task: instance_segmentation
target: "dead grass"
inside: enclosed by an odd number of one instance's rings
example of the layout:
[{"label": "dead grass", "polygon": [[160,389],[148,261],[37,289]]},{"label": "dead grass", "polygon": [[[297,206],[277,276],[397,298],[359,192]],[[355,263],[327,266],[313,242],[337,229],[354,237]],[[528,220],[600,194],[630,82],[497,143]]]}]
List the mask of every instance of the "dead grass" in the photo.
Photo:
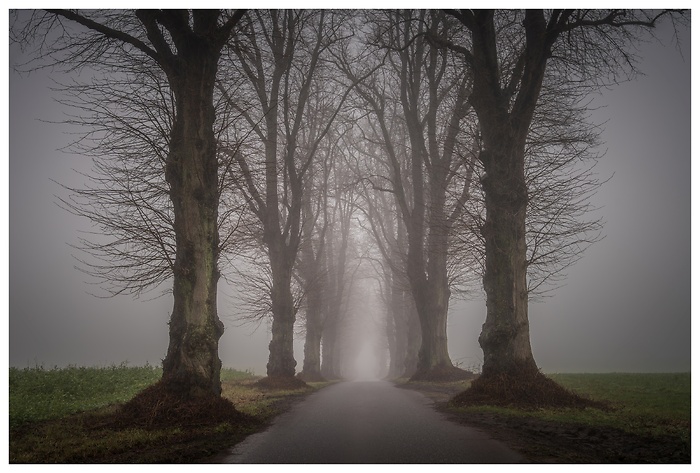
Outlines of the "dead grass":
[{"label": "dead grass", "polygon": [[[650,374],[628,373],[609,373],[605,374],[562,374],[550,376],[565,388],[574,392],[583,398],[600,402],[612,408],[549,407],[543,408],[519,408],[516,402],[501,406],[480,402],[458,405],[449,401],[456,395],[462,395],[469,383],[423,383],[403,382],[400,387],[418,390],[433,400],[438,408],[455,421],[479,428],[523,454],[534,463],[689,463],[691,456],[690,433],[690,373],[668,373]],[[516,387],[511,387],[508,392],[512,395]]]},{"label": "dead grass", "polygon": [[232,425],[254,423],[255,420],[237,410],[230,400],[215,395],[199,397],[194,399],[185,398],[172,394],[160,381],[140,392],[133,398],[121,406],[110,417],[103,415],[97,416],[102,426],[118,428],[136,428],[157,429],[202,427],[228,423]]},{"label": "dead grass", "polygon": [[10,430],[9,463],[200,463],[231,447],[252,433],[261,430],[277,415],[311,392],[330,383],[313,383],[302,388],[290,389],[263,389],[255,384],[258,378],[250,377],[226,379],[222,382],[222,397],[205,398],[194,402],[188,402],[163,394],[158,383],[146,388],[129,401],[53,419],[25,423]]},{"label": "dead grass", "polygon": [[267,390],[283,390],[308,389],[309,385],[302,379],[293,376],[291,377],[265,377],[255,382],[257,387]]}]

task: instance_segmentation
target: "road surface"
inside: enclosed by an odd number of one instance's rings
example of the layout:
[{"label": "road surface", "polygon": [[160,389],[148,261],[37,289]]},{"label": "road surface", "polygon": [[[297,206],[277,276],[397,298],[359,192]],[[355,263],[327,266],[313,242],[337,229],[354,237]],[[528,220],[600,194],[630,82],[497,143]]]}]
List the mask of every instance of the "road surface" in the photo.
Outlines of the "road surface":
[{"label": "road surface", "polygon": [[419,392],[398,388],[386,381],[355,381],[335,384],[310,395],[290,410],[278,417],[266,431],[252,435],[235,447],[230,454],[219,458],[220,463],[493,463],[516,463],[525,460],[521,456],[478,430],[451,422],[432,408],[432,402]]}]

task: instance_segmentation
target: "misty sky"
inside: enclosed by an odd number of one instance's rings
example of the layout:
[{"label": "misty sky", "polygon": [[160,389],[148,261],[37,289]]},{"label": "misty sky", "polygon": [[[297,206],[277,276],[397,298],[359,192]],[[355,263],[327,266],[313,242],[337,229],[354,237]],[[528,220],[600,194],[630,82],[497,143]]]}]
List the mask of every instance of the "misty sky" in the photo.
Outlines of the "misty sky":
[{"label": "misty sky", "polygon": [[[594,102],[606,107],[593,113],[594,122],[607,122],[602,139],[607,153],[596,168],[602,178],[614,176],[593,199],[605,220],[605,239],[589,249],[584,258],[569,270],[566,285],[542,303],[530,303],[530,318],[533,353],[538,364],[545,372],[690,371],[691,349],[691,302],[690,33],[682,33],[682,56],[672,45],[668,28],[658,32],[666,46],[653,43],[640,47],[642,78],[601,93]],[[128,296],[102,300],[88,294],[100,290],[86,283],[88,277],[74,269],[73,248],[80,230],[90,230],[88,223],[58,208],[54,196],[63,192],[53,180],[69,185],[80,185],[83,178],[74,171],[90,171],[90,160],[56,151],[69,142],[64,126],[45,122],[61,119],[62,110],[53,102],[50,75],[43,71],[25,77],[9,72],[9,292],[9,365],[18,366],[110,365],[128,361],[131,365],[158,364],[168,348],[167,322],[172,303],[169,296],[153,299],[158,294],[146,295],[144,300],[133,300]],[[220,342],[220,356],[225,366],[265,373],[269,337],[264,324],[253,334],[253,327],[238,327],[232,316],[236,303],[224,281],[220,285],[219,313],[227,328]],[[481,363],[482,353],[477,341],[486,312],[484,300],[452,304],[449,322],[449,347],[452,360],[467,368]],[[294,346],[298,369],[302,368],[302,338]],[[10,49],[10,64],[23,61],[15,48]]]}]

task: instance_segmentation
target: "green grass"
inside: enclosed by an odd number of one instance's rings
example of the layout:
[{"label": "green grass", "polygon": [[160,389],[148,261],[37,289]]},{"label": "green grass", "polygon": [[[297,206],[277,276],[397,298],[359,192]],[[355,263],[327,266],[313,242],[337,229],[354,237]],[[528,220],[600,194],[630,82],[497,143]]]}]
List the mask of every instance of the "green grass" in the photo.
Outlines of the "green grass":
[{"label": "green grass", "polygon": [[[81,412],[98,412],[114,409],[113,405],[127,401],[144,388],[160,379],[161,369],[149,366],[133,367],[122,365],[103,368],[74,367],[47,369],[42,368],[10,369],[10,462],[15,463],[54,463],[109,462],[129,463],[164,462],[190,462],[221,450],[251,432],[251,426],[231,426],[227,424],[190,431],[176,429],[149,431],[137,429],[121,430],[83,428]],[[664,374],[614,374],[553,374],[547,375],[564,386],[582,395],[608,402],[613,407],[612,411],[563,409],[528,411],[490,407],[474,407],[466,410],[491,412],[507,416],[528,416],[556,422],[615,428],[635,434],[675,437],[690,445],[690,373]],[[253,383],[257,378],[253,373],[224,369],[222,373],[222,395],[232,401],[239,410],[265,423],[281,411],[290,400],[307,393],[309,389],[270,391],[258,389]],[[329,383],[310,383],[314,390]],[[454,385],[455,390],[466,388],[467,382]]]},{"label": "green grass", "polygon": [[[143,367],[130,367],[124,364],[107,367],[74,367],[46,369],[42,367],[19,369],[10,367],[9,378],[10,397],[9,410],[11,428],[27,423],[59,418],[72,414],[96,409],[129,400],[137,393],[160,379],[163,371],[159,368],[147,365]],[[222,382],[236,381],[255,378],[254,374],[248,371],[243,372],[230,369],[223,369],[221,375]]]},{"label": "green grass", "polygon": [[259,377],[255,375],[253,371],[249,370],[241,371],[229,368],[222,368],[220,378],[222,383],[233,381],[240,381],[258,379]]},{"label": "green grass", "polygon": [[690,373],[650,373],[646,374],[628,373],[608,373],[606,374],[552,374],[548,376],[565,387],[595,399],[607,400],[616,407],[635,412],[639,415],[667,419],[690,420],[691,394],[691,378]]},{"label": "green grass", "polygon": [[[614,410],[608,413],[595,410],[587,410],[576,416],[578,421],[594,425],[605,425],[615,427],[632,433],[656,436],[665,435],[677,436],[689,442],[690,437],[691,379],[690,373],[611,373],[607,374],[554,374],[549,376],[562,385],[576,392],[595,399],[608,401]],[[570,413],[567,417],[573,417],[575,413]],[[553,418],[557,418],[557,414],[551,414]]]},{"label": "green grass", "polygon": [[149,366],[141,367],[129,367],[124,364],[104,368],[90,367],[79,367],[55,368],[47,370],[42,367],[19,369],[10,367],[9,378],[9,411],[11,428],[27,423],[58,418],[74,413],[96,409],[110,404],[127,401],[141,390],[157,381],[161,375],[161,369]]},{"label": "green grass", "polygon": [[610,373],[608,374],[548,374],[548,376],[563,386],[581,395],[597,400],[608,402],[613,409],[609,411],[594,409],[544,409],[533,411],[523,411],[514,409],[491,407],[470,407],[465,410],[491,412],[508,416],[527,416],[552,421],[602,427],[611,427],[635,434],[654,436],[673,436],[690,443],[690,415],[691,395],[690,373],[656,373],[648,374],[626,373]]},{"label": "green grass", "polygon": [[223,396],[231,400],[239,411],[255,416],[257,422],[245,422],[240,425],[222,424],[190,428],[148,429],[132,428],[128,429],[96,428],[86,421],[89,415],[113,412],[117,405],[130,399],[137,393],[160,379],[162,370],[151,366],[130,367],[123,364],[104,368],[92,367],[45,368],[10,369],[10,435],[9,456],[12,463],[191,463],[220,452],[256,430],[286,407],[291,400],[321,387],[323,383],[313,383],[311,388],[283,391],[264,391],[253,385],[254,381],[259,378],[249,371],[222,369],[221,375]]}]

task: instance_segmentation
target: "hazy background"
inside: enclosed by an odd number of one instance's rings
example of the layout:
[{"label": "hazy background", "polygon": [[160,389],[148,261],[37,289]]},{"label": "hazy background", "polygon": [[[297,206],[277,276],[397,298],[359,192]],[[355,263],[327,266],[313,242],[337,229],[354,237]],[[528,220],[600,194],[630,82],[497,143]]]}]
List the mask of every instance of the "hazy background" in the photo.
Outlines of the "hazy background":
[{"label": "hazy background", "polygon": [[[536,360],[544,372],[689,371],[691,356],[691,274],[690,79],[690,32],[682,34],[682,55],[672,46],[669,31],[659,32],[666,45],[651,44],[640,47],[644,77],[602,93],[595,103],[607,106],[593,115],[596,122],[608,121],[603,139],[607,153],[597,170],[603,178],[615,174],[594,199],[607,223],[604,240],[593,246],[579,263],[570,269],[566,285],[543,303],[530,304],[532,346]],[[89,171],[90,160],[55,151],[70,142],[62,126],[41,121],[61,120],[61,111],[52,99],[50,75],[42,71],[25,77],[9,72],[9,362],[13,366],[105,365],[127,361],[131,365],[159,364],[168,346],[167,322],[172,303],[169,295],[153,300],[133,300],[127,296],[102,300],[87,294],[100,291],[86,283],[86,276],[75,269],[70,243],[77,243],[78,230],[88,230],[90,224],[56,207],[54,196],[62,191],[51,179],[70,185],[80,185],[82,179],[73,170]],[[251,370],[264,375],[269,337],[265,323],[254,333],[252,327],[237,327],[231,316],[236,306],[223,280],[220,286],[219,312],[227,328],[220,342],[220,356],[225,366]],[[484,301],[452,304],[449,326],[449,346],[452,359],[466,367],[481,365],[482,353],[477,340],[486,312]],[[297,342],[295,353],[299,369],[302,365],[302,340]],[[10,65],[23,59],[13,47],[10,52]]]}]

